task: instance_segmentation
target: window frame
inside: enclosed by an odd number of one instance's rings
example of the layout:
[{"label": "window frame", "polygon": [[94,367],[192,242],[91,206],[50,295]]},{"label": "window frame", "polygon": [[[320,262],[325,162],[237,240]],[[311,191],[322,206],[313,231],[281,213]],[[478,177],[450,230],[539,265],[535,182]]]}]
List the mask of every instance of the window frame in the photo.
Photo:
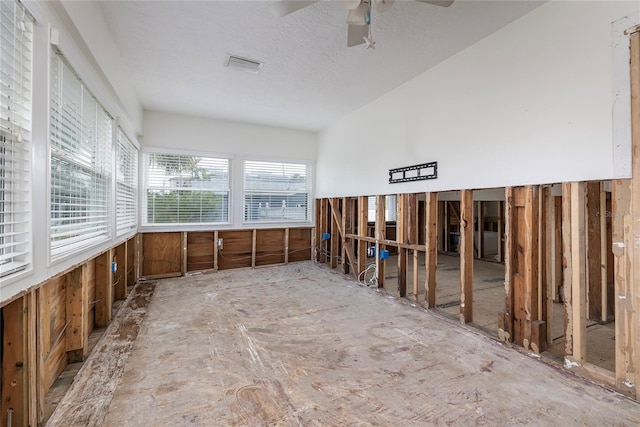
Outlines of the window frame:
[{"label": "window frame", "polygon": [[[13,19],[0,24],[15,31],[6,34],[5,40],[12,40],[3,51],[11,53],[2,59],[5,66],[0,68],[3,74],[11,77],[6,79],[6,90],[0,90],[6,103],[0,105],[3,117],[0,121],[0,151],[0,161],[3,165],[0,169],[0,203],[2,207],[0,214],[0,285],[28,273],[33,270],[33,219],[32,215],[33,149],[32,133],[33,119],[33,68],[34,32],[35,20],[23,4],[17,1],[8,1],[1,3],[2,15]],[[18,64],[19,69],[15,69],[16,58],[25,59]],[[16,30],[24,31],[19,35]]]},{"label": "window frame", "polygon": [[[181,230],[223,228],[226,228],[233,224],[233,209],[234,197],[233,174],[234,168],[233,157],[227,154],[223,154],[204,151],[191,151],[170,149],[154,147],[144,147],[140,151],[139,176],[141,180],[139,195],[140,216],[139,223],[142,229],[166,230],[177,229]],[[153,155],[164,155],[190,157],[198,157],[216,160],[223,160],[227,162],[227,188],[226,221],[198,222],[148,222],[148,211],[149,207],[147,195],[150,189],[149,182],[149,157]],[[221,190],[209,190],[213,193],[219,193]],[[159,190],[166,187],[151,187]],[[192,190],[179,190],[182,191],[190,191]],[[202,191],[201,189],[192,191]]]},{"label": "window frame", "polygon": [[[54,46],[49,51],[50,66],[48,150],[48,252],[49,262],[56,262],[76,254],[81,251],[109,241],[114,233],[112,224],[114,215],[112,206],[114,163],[113,159],[114,155],[113,140],[115,119],[79,76],[65,56]],[[87,194],[77,198],[77,205],[68,204],[70,213],[74,211],[85,212],[85,216],[75,216],[79,224],[90,225],[94,219],[99,226],[97,232],[84,232],[74,236],[53,240],[57,237],[64,236],[62,228],[72,228],[74,216],[70,216],[67,225],[59,218],[54,219],[54,211],[64,213],[65,209],[55,209],[64,206],[64,199],[73,196],[73,192],[80,190],[83,185],[89,184]],[[76,108],[76,115],[65,117],[65,101],[64,83],[65,73],[71,76],[69,81],[78,85],[80,103]],[[77,179],[77,188],[67,187],[69,195],[59,195],[60,199],[54,204],[54,184],[65,171],[78,176],[84,173],[89,179],[85,181]],[[75,129],[69,128],[68,134],[74,131],[78,134],[65,139],[62,135],[65,119],[75,121]],[[60,176],[54,176],[53,169],[55,161],[68,165],[67,169],[56,170]],[[58,63],[57,86],[54,82],[54,60]],[[83,145],[93,131],[93,145]],[[85,99],[89,105],[95,107],[85,111]],[[58,100],[57,107],[59,111],[54,110],[54,99]]]},{"label": "window frame", "polygon": [[[139,221],[139,174],[140,150],[137,144],[127,134],[119,125],[116,130],[114,173],[115,188],[114,190],[115,200],[114,207],[115,233],[116,237],[120,237],[138,229]],[[119,215],[122,197],[119,197],[124,189],[125,194],[130,194],[133,205],[132,213],[128,212],[128,207],[125,203],[124,209],[128,214],[123,217]],[[123,146],[126,146],[128,153],[133,153],[132,157],[126,165],[120,165],[121,141]],[[121,219],[127,219],[123,225]],[[126,175],[121,178],[121,171]],[[124,166],[126,171],[120,169]],[[128,219],[131,215],[132,219]]]},{"label": "window frame", "polygon": [[[275,226],[280,227],[289,225],[295,227],[313,224],[315,212],[314,193],[314,171],[312,162],[308,160],[272,158],[252,156],[242,158],[239,169],[240,183],[240,211],[241,223],[244,228],[248,227],[255,228]],[[246,201],[247,190],[246,185],[246,171],[248,162],[263,163],[269,163],[279,165],[305,166],[306,213],[306,218],[297,220],[285,218],[281,220],[274,219],[259,221],[247,219],[246,214],[247,210]]]}]

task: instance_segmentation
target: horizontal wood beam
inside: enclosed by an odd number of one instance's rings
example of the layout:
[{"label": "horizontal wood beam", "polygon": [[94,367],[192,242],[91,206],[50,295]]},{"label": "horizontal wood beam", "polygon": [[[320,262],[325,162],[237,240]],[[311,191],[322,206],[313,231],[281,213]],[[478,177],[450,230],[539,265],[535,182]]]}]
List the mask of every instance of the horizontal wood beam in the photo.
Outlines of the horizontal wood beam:
[{"label": "horizontal wood beam", "polygon": [[348,233],[346,236],[347,238],[351,238],[355,240],[374,243],[378,242],[382,245],[419,251],[420,252],[425,252],[425,245],[412,244],[408,243],[401,243],[393,240],[383,239],[377,239],[373,237],[363,236]]}]

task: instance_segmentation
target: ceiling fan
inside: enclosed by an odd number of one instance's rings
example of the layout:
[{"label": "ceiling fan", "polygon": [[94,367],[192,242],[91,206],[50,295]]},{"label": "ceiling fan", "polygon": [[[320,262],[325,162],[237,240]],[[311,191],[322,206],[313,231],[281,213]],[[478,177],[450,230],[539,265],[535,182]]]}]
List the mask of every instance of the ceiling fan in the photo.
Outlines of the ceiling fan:
[{"label": "ceiling fan", "polygon": [[[349,10],[347,20],[348,27],[347,40],[347,46],[350,47],[366,43],[368,48],[375,49],[375,41],[373,41],[371,33],[371,11],[374,4],[377,13],[382,13],[391,7],[395,0],[340,0]],[[297,11],[312,4],[316,3],[319,1],[301,0],[277,0],[269,6],[271,13],[278,17],[282,17]],[[420,2],[445,7],[450,6],[454,0],[414,0]]]}]

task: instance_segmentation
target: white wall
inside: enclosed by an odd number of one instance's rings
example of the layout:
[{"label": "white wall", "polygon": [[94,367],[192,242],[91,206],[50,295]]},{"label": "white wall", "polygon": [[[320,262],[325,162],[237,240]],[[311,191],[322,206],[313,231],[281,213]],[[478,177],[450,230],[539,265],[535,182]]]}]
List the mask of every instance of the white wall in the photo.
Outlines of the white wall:
[{"label": "white wall", "polygon": [[304,131],[199,117],[160,112],[145,111],[143,121],[145,132],[144,137],[141,142],[144,147],[152,147],[244,155],[268,157],[278,159],[315,160],[317,138],[316,133]]},{"label": "white wall", "polygon": [[121,115],[121,126],[134,138],[142,133],[142,121],[143,111],[132,82],[128,68],[123,59],[103,16],[103,12],[98,2],[70,0],[63,0],[61,4],[78,32],[87,48],[85,56],[96,63],[104,83],[108,85],[112,96],[119,106],[126,113]]},{"label": "white wall", "polygon": [[[639,9],[640,2],[578,1],[554,1],[543,5],[506,27],[345,118],[320,134],[317,165],[318,182],[316,196],[320,197],[498,187],[539,183],[611,178],[614,174],[612,132],[612,22]],[[431,161],[438,161],[438,180],[388,185],[388,169]]]}]

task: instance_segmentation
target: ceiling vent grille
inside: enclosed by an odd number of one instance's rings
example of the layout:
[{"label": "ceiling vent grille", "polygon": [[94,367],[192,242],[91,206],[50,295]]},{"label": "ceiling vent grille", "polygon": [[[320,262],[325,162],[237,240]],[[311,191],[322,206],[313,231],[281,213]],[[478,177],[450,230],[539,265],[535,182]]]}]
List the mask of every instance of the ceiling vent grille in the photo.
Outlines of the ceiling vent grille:
[{"label": "ceiling vent grille", "polygon": [[254,73],[259,73],[263,66],[262,62],[241,57],[232,55],[229,55],[225,65],[229,68]]}]

